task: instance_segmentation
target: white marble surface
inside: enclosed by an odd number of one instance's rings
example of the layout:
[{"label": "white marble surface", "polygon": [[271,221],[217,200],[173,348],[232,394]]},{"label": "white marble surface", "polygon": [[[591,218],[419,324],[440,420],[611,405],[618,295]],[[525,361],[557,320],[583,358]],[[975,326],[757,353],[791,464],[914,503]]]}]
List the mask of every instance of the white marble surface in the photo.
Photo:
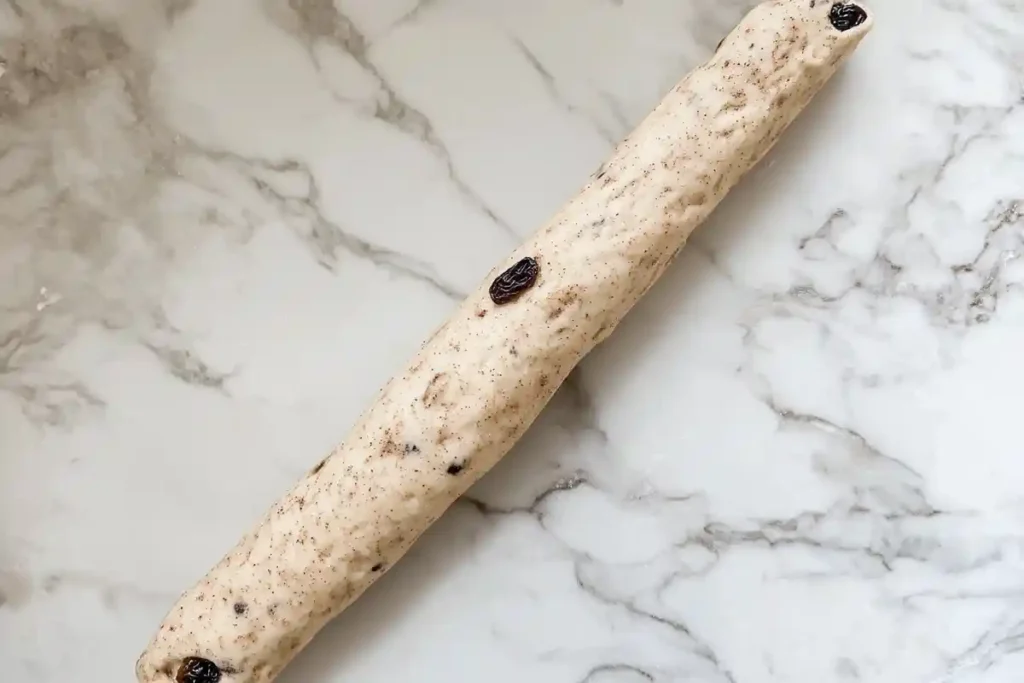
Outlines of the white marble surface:
[{"label": "white marble surface", "polygon": [[[367,400],[494,263],[560,205],[674,81],[708,54],[750,0],[240,0],[1,0],[0,10],[0,377],[0,679],[5,683],[107,683],[132,680],[133,661],[178,592],[200,576],[283,491],[343,435]],[[580,368],[521,446],[369,593],[318,638],[281,682],[666,683],[1019,683],[1024,677],[1024,194],[1024,0],[877,0],[878,27],[846,69],[759,170],[736,191],[622,328]]]}]

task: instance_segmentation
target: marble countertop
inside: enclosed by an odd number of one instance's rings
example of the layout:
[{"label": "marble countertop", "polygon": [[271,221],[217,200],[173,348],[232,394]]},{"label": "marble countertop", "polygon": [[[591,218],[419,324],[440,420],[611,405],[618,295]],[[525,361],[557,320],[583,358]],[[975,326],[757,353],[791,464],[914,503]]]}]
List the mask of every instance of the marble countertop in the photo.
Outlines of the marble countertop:
[{"label": "marble countertop", "polygon": [[[0,2],[0,460],[0,669],[4,683],[106,683],[132,680],[133,661],[178,593],[208,569],[291,483],[340,439],[374,393],[494,264],[571,196],[614,145],[688,69],[703,60],[752,2],[739,0],[7,0]],[[579,368],[522,444],[358,603],[325,631],[281,678],[281,682],[667,683],[1010,683],[1024,673],[1024,353],[1024,2],[1020,0],[876,0],[877,27],[842,73],[759,168],[729,199],[617,333]]]}]

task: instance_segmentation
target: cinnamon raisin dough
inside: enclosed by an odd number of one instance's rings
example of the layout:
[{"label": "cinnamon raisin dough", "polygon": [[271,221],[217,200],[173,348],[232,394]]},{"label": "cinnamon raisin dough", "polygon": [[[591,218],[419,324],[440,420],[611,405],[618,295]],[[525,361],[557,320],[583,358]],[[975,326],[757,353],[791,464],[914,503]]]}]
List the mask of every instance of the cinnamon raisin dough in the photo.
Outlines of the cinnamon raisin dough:
[{"label": "cinnamon raisin dough", "polygon": [[312,637],[400,558],[425,529],[514,445],[576,364],[608,335],[669,265],[691,233],[739,180],[768,150],[870,28],[871,18],[856,5],[808,0],[776,0],[757,6],[727,38],[710,61],[689,74],[621,144],[574,199],[492,273],[421,348],[406,370],[389,382],[340,446],[282,498],[250,533],[174,606],[136,665],[140,683],[268,683]]}]

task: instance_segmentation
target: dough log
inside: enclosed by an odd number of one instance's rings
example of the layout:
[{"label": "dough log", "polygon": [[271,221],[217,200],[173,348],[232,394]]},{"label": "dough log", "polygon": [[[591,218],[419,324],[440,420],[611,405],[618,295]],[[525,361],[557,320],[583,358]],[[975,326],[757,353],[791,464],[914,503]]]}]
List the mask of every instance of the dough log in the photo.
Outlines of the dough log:
[{"label": "dough log", "polygon": [[872,18],[857,5],[819,0],[773,0],[756,7],[723,42],[711,60],[688,75],[618,147],[575,198],[493,272],[424,345],[405,370],[386,385],[341,446],[309,472],[200,582],[182,595],[136,664],[140,683],[268,683],[332,619],[380,577],[445,510],[512,447],[550,399],[572,368],[613,330],[671,262],[690,235],[735,184],[759,160],[870,29]]}]

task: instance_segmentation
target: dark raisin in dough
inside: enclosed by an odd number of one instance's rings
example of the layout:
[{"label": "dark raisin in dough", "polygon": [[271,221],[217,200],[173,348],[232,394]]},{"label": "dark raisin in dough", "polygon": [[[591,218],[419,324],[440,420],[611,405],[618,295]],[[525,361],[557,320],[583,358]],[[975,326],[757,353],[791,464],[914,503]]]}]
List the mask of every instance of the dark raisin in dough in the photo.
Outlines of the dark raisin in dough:
[{"label": "dark raisin in dough", "polygon": [[221,679],[222,673],[219,667],[214,663],[207,659],[199,657],[186,657],[182,662],[178,670],[176,677],[176,683],[217,683]]},{"label": "dark raisin in dough", "polygon": [[448,466],[447,471],[448,475],[458,475],[463,469],[463,465],[457,463],[453,463]]},{"label": "dark raisin in dough", "polygon": [[531,257],[525,257],[519,261],[496,278],[489,288],[489,294],[492,301],[498,305],[506,304],[516,299],[525,291],[534,285],[539,273],[539,266],[536,260]]},{"label": "dark raisin in dough", "polygon": [[856,4],[848,3],[837,3],[832,6],[829,17],[831,23],[837,30],[845,32],[862,24],[867,18],[867,14],[865,10]]}]

